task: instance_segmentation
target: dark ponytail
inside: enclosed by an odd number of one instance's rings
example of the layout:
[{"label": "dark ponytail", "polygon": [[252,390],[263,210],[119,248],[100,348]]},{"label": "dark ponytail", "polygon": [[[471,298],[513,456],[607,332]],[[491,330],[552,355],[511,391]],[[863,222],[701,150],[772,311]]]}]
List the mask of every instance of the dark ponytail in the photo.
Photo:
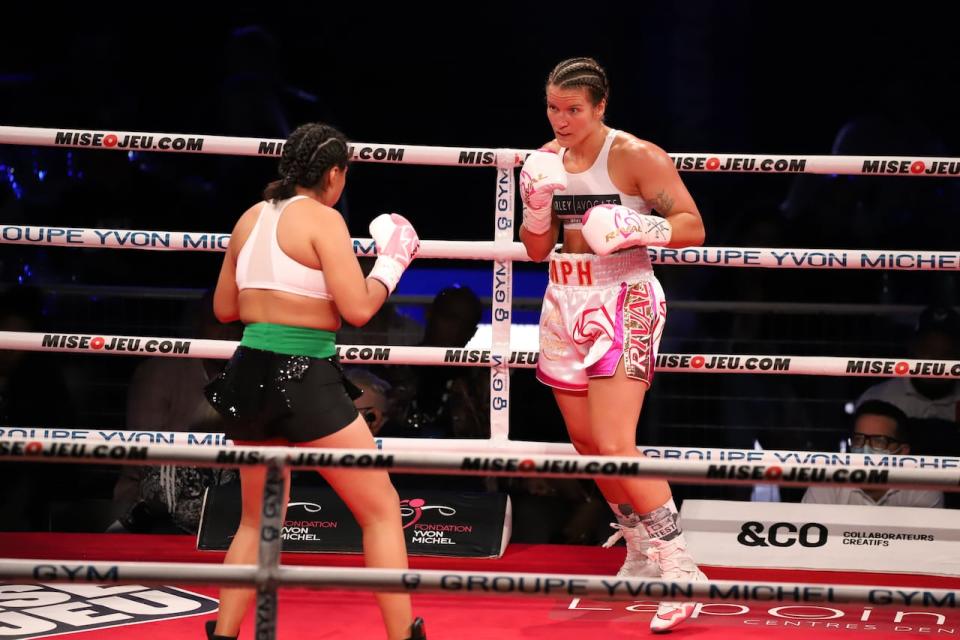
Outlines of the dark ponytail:
[{"label": "dark ponytail", "polygon": [[263,199],[274,202],[295,196],[297,186],[318,190],[330,169],[334,167],[345,169],[349,160],[349,151],[347,139],[342,133],[333,127],[322,123],[309,123],[299,127],[291,133],[284,145],[278,168],[279,179],[268,184],[263,193]]}]

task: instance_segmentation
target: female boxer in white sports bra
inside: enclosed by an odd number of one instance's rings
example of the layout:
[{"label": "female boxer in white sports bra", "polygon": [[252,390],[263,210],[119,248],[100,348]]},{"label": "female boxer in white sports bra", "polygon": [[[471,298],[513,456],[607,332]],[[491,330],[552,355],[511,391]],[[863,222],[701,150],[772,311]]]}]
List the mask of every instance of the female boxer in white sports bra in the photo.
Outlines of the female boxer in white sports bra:
[{"label": "female boxer in white sports bra", "polygon": [[[581,454],[637,457],[636,430],[645,394],[652,381],[655,359],[666,316],[665,295],[651,268],[646,246],[691,246],[703,244],[705,231],[697,207],[681,180],[670,157],[660,147],[608,127],[603,121],[609,91],[605,70],[592,58],[573,58],[556,65],[546,84],[547,116],[556,138],[528,158],[520,175],[525,218],[519,234],[530,257],[538,262],[550,257],[549,277],[540,323],[540,352],[536,377],[552,388],[573,443]],[[688,553],[669,485],[661,479],[597,480],[618,521],[609,545],[622,535],[627,543],[628,556],[618,575],[683,581],[705,579]],[[691,615],[694,603],[662,603],[650,626],[655,632],[666,631]],[[553,252],[563,226],[562,254]]]},{"label": "female boxer in white sports bra", "polygon": [[[351,399],[359,390],[345,380],[336,357],[335,335],[342,318],[358,326],[365,324],[387,299],[418,250],[418,238],[410,223],[396,213],[379,215],[369,226],[379,254],[369,278],[362,274],[346,224],[335,208],[345,184],[350,149],[344,136],[331,126],[317,123],[299,126],[285,142],[279,166],[280,178],[266,187],[263,201],[246,210],[234,227],[214,296],[214,313],[223,323],[241,319],[245,326],[242,341],[221,375],[205,387],[210,403],[228,419],[224,433],[238,444],[279,444],[292,446],[376,449],[374,439]],[[362,529],[366,567],[401,569],[408,567],[398,496],[386,471],[357,472],[327,467],[320,472],[352,512]],[[241,467],[242,519],[225,558],[227,564],[254,564],[257,558],[265,466]],[[377,593],[377,597],[389,640],[424,640],[422,619],[413,619],[409,594]],[[250,588],[221,588],[218,620],[206,623],[209,640],[234,640],[255,592]],[[317,634],[334,633],[318,623]],[[289,469],[284,480],[289,495]]]}]

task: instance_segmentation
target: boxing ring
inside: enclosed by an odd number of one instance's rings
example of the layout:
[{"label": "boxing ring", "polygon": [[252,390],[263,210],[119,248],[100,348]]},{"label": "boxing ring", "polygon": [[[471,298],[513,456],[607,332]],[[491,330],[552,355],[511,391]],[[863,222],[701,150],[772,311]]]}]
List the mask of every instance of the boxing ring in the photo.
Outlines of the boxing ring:
[{"label": "boxing ring", "polygon": [[[488,349],[339,345],[341,361],[386,364],[481,366],[490,368],[491,439],[431,441],[427,452],[416,441],[384,439],[379,452],[230,446],[217,434],[194,434],[178,441],[115,442],[92,430],[6,429],[0,439],[0,460],[210,466],[267,465],[269,472],[265,492],[259,565],[221,565],[219,554],[199,553],[171,537],[150,546],[164,562],[147,561],[134,536],[76,536],[43,535],[0,534],[0,578],[19,587],[13,593],[0,590],[0,637],[41,637],[50,630],[27,635],[16,630],[17,616],[35,602],[28,594],[66,582],[71,590],[45,596],[51,607],[77,595],[131,609],[118,585],[255,585],[259,591],[255,620],[246,620],[242,635],[254,630],[257,638],[298,637],[309,629],[320,637],[365,637],[374,619],[372,599],[360,601],[351,590],[408,591],[418,596],[416,608],[428,619],[432,637],[632,637],[641,632],[632,621],[646,622],[660,599],[700,601],[697,613],[674,633],[721,633],[746,637],[796,630],[814,638],[839,631],[869,631],[873,637],[902,637],[904,633],[945,633],[960,625],[956,612],[960,578],[895,574],[869,576],[834,572],[739,570],[706,566],[709,583],[681,583],[613,578],[621,553],[583,547],[514,546],[497,561],[412,559],[409,572],[361,569],[352,557],[295,558],[293,564],[279,564],[281,468],[312,469],[319,465],[406,472],[559,477],[654,477],[689,483],[772,483],[794,486],[833,484],[958,490],[960,470],[945,463],[936,468],[910,461],[895,461],[880,472],[861,455],[845,454],[825,465],[807,452],[641,448],[649,459],[572,456],[572,445],[509,440],[509,367],[535,367],[537,353],[510,350],[512,262],[527,260],[523,247],[514,241],[514,171],[529,151],[353,143],[353,161],[495,168],[493,242],[422,241],[419,257],[493,260],[492,343]],[[653,264],[809,269],[960,270],[960,252],[701,247],[689,249],[649,249]],[[658,354],[657,369],[667,372],[782,375],[960,377],[960,361],[738,354]],[[935,158],[678,154],[672,156],[679,171],[906,175],[918,177],[951,175],[957,159]],[[277,157],[284,141],[135,132],[83,131],[0,127],[0,144],[224,154]],[[0,243],[48,246],[180,251],[224,251],[229,234],[0,225]],[[0,349],[172,357],[228,358],[236,343],[163,337],[0,332]],[[319,630],[313,620],[278,624],[278,587],[291,590],[292,611],[311,599],[305,589],[324,589],[323,611],[332,610],[331,629]],[[132,628],[142,638],[201,633],[190,617],[216,609],[207,602],[196,614]],[[354,239],[357,256],[376,256],[372,240]],[[96,637],[126,637],[128,627],[103,628]],[[169,603],[189,591],[145,598]],[[483,625],[468,616],[477,606],[485,611]],[[720,468],[717,462],[736,463],[736,472]]]}]

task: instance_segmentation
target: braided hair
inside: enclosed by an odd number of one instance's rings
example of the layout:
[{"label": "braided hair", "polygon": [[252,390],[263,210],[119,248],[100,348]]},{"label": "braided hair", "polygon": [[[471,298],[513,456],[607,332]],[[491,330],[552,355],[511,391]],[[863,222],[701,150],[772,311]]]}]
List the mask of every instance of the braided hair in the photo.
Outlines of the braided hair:
[{"label": "braided hair", "polygon": [[334,167],[345,169],[349,160],[349,150],[346,137],[334,127],[321,123],[309,123],[300,126],[292,132],[284,144],[278,168],[280,179],[270,183],[264,190],[264,199],[274,202],[295,196],[297,186],[313,189],[318,189],[330,169]]},{"label": "braided hair", "polygon": [[547,85],[553,85],[562,89],[568,89],[582,87],[586,89],[592,105],[596,106],[602,101],[608,99],[610,90],[606,72],[603,68],[595,59],[587,57],[579,57],[565,60],[556,65],[549,75],[547,81]]}]

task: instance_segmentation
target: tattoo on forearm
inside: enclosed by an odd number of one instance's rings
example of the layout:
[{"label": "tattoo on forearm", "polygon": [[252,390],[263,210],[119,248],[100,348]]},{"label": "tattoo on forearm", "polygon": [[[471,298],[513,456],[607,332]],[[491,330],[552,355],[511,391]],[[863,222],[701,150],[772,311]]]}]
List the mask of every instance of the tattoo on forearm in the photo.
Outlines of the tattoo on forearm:
[{"label": "tattoo on forearm", "polygon": [[669,196],[665,191],[661,191],[653,200],[651,203],[652,208],[665,217],[671,212],[674,204],[674,199]]}]

